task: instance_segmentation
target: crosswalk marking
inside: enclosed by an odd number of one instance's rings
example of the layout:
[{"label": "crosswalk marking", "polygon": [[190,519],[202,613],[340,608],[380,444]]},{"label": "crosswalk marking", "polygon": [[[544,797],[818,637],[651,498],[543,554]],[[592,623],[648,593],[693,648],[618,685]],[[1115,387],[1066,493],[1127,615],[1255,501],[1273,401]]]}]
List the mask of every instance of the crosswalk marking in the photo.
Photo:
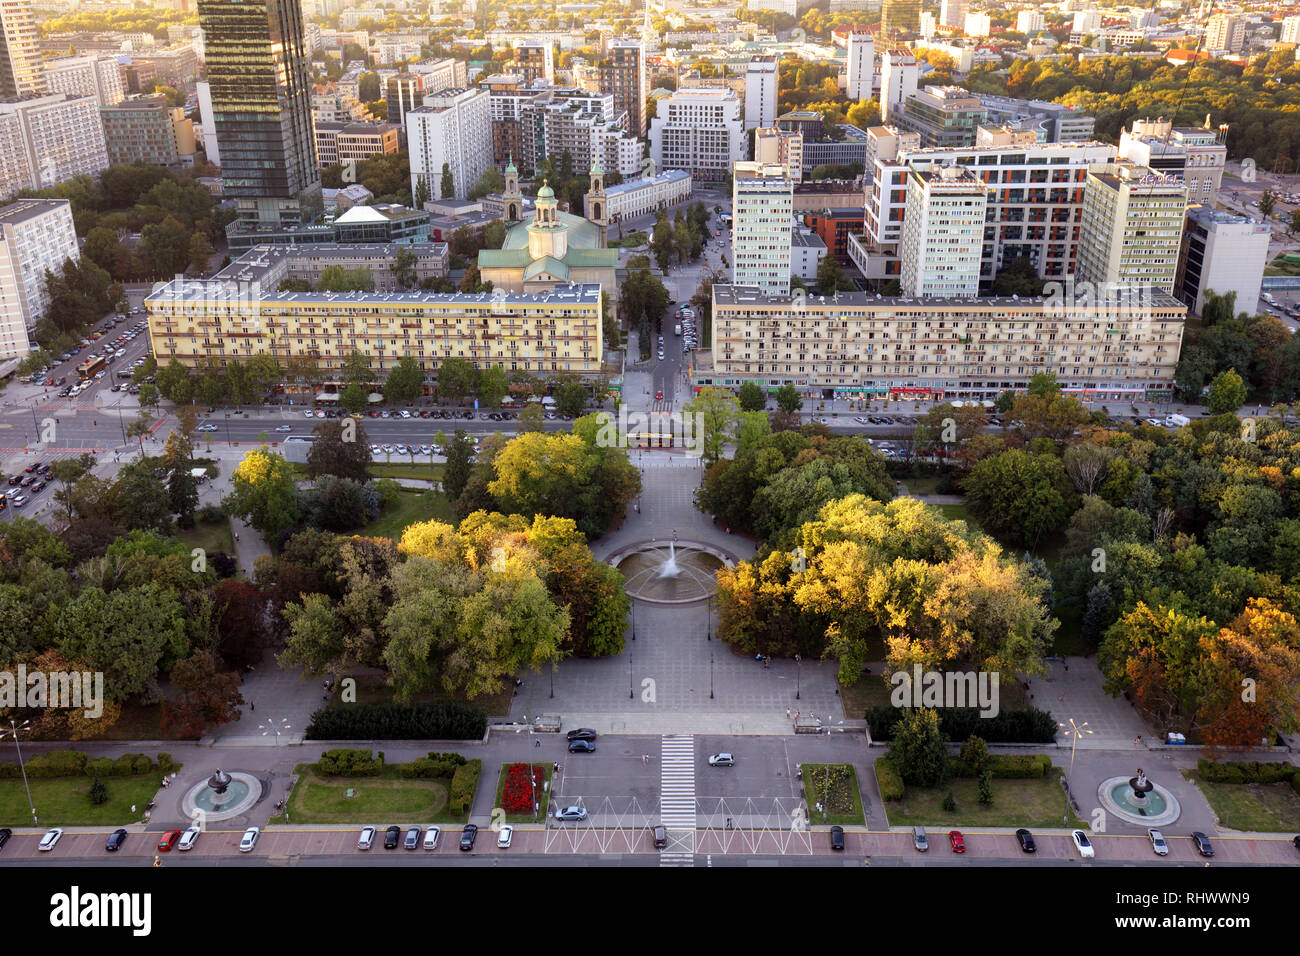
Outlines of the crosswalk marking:
[{"label": "crosswalk marking", "polygon": [[661,850],[661,866],[693,866],[695,854],[696,809],[695,784],[695,746],[693,736],[687,735],[663,736],[661,743],[661,794],[660,799],[661,823],[667,830],[668,846]]}]

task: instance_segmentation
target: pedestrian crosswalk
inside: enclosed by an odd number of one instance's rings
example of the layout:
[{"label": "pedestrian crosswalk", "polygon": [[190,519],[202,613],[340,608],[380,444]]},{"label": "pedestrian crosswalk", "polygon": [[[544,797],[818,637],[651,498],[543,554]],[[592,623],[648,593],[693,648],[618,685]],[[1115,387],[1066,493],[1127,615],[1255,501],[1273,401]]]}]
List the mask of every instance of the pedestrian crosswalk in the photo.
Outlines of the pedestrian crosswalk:
[{"label": "pedestrian crosswalk", "polygon": [[695,747],[693,735],[671,735],[661,739],[661,784],[660,807],[661,823],[667,830],[668,846],[661,850],[661,866],[690,866],[694,865],[696,822],[695,768]]}]

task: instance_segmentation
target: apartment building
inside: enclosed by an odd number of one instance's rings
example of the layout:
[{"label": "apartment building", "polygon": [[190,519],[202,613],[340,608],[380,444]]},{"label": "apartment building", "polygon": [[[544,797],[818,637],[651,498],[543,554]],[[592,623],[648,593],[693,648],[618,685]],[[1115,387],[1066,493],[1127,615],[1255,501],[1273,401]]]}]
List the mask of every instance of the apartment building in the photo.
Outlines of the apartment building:
[{"label": "apartment building", "polygon": [[193,123],[184,116],[184,109],[170,106],[163,95],[127,99],[114,106],[100,108],[108,160],[111,165],[142,163],[177,168],[193,165],[197,146]]},{"label": "apartment building", "polygon": [[1085,187],[1077,279],[1095,285],[1151,286],[1170,294],[1174,291],[1187,201],[1187,187],[1180,181],[1128,163],[1117,163],[1113,168],[1107,167],[1088,172]]},{"label": "apartment building", "polygon": [[387,123],[335,123],[317,122],[315,126],[315,139],[318,162],[321,168],[350,161],[362,161],[376,155],[395,154],[400,150],[400,126]]},{"label": "apartment building", "polygon": [[8,99],[38,96],[47,92],[45,77],[43,72],[38,31],[30,0],[0,0],[0,99]]},{"label": "apartment building", "polygon": [[920,135],[923,146],[940,148],[974,146],[977,128],[987,121],[987,112],[981,105],[979,99],[962,88],[955,86],[929,86],[907,97],[899,123]]},{"label": "apartment building", "polygon": [[540,81],[547,85],[554,85],[555,79],[553,45],[549,40],[525,40],[514,43],[514,56],[512,72],[523,76],[526,86]]},{"label": "apartment building", "polygon": [[33,200],[27,199],[0,208],[0,361],[24,356],[30,349],[29,332],[45,314],[49,304],[45,280],[45,270],[59,271],[67,259],[79,260],[80,254],[69,200]]},{"label": "apartment building", "polygon": [[911,170],[906,179],[906,210],[900,246],[901,271],[900,280],[903,293],[908,296],[949,298],[976,296],[979,290],[981,251],[987,201],[987,187],[971,173],[955,165],[945,165],[933,170]]},{"label": "apartment building", "polygon": [[[606,188],[608,217],[612,223],[654,213],[689,200],[692,194],[692,181],[688,172],[681,170],[667,170],[652,177],[634,179]],[[591,218],[590,209],[587,218]]]},{"label": "apartment building", "polygon": [[968,8],[968,0],[941,0],[940,8],[939,25],[956,30],[964,29]]},{"label": "apartment building", "polygon": [[[186,42],[159,49],[153,49],[146,53],[130,53],[130,66],[139,77],[148,76],[153,83],[168,85],[181,90],[199,74],[199,58],[191,42]],[[146,84],[137,86],[129,92],[152,92],[152,87]]]},{"label": "apartment building", "polygon": [[981,12],[977,13],[967,13],[965,18],[964,31],[966,36],[978,38],[988,38],[991,34],[991,18],[988,13]]},{"label": "apartment building", "polygon": [[614,108],[617,113],[627,113],[627,128],[633,135],[642,137],[646,136],[647,124],[645,104],[649,89],[644,43],[635,39],[614,39],[608,41],[606,55],[597,65],[598,91],[613,95]]},{"label": "apartment building", "polygon": [[1102,310],[1091,297],[1076,297],[1069,287],[1044,298],[890,298],[855,292],[800,298],[764,295],[756,289],[717,284],[713,287],[712,368],[697,372],[693,387],[714,386],[735,389],[748,380],[770,390],[788,384],[822,396],[992,400],[1006,390],[1024,390],[1037,372],[1054,373],[1066,392],[1088,400],[1137,401],[1171,397],[1187,308],[1168,294],[1153,290],[1115,300]]},{"label": "apartment building", "polygon": [[880,86],[881,119],[889,123],[898,122],[905,108],[905,102],[918,90],[919,68],[915,55],[904,49],[886,49],[881,56]]},{"label": "apartment building", "polygon": [[[357,98],[355,94],[345,89],[339,84],[330,83],[314,87],[311,100],[312,117],[314,122],[339,123],[360,122],[367,116],[365,107]],[[198,85],[204,89],[209,88],[205,81]]]},{"label": "apartment building", "polygon": [[1222,51],[1230,53],[1240,53],[1245,43],[1246,22],[1242,18],[1227,14],[1217,14],[1210,17],[1206,24],[1204,49],[1208,51]]},{"label": "apartment building", "polygon": [[872,99],[875,95],[875,46],[872,34],[864,28],[853,28],[848,35],[847,54],[847,85],[846,94],[850,100]]},{"label": "apartment building", "polygon": [[758,128],[770,128],[775,123],[778,95],[778,65],[775,57],[751,57],[745,72],[744,126],[746,130]]},{"label": "apartment building", "polygon": [[759,163],[743,161],[734,164],[732,198],[732,282],[737,285],[754,287],[769,295],[787,294],[790,289],[791,267],[791,239],[793,227],[793,185],[782,165],[765,166]]},{"label": "apartment building", "polygon": [[1188,212],[1182,238],[1175,293],[1195,315],[1201,315],[1209,292],[1223,294],[1236,293],[1237,310],[1252,311],[1260,298],[1264,268],[1268,261],[1270,229],[1267,224],[1205,206],[1193,206]]},{"label": "apartment building", "polygon": [[740,100],[733,91],[722,89],[687,88],[673,92],[659,101],[658,114],[651,124],[651,157],[657,169],[680,169],[689,171],[696,180],[724,181],[734,163],[743,159],[746,148]]},{"label": "apartment building", "polygon": [[513,161],[528,169],[532,168],[524,161],[523,138],[524,111],[526,107],[539,99],[539,92],[526,89],[521,76],[509,74],[497,74],[479,79],[478,87],[489,91],[493,146],[493,160],[499,166]]},{"label": "apartment building", "polygon": [[67,94],[52,94],[18,102],[0,102],[0,197],[10,197],[22,189],[39,189],[55,185],[82,174],[96,176],[109,166],[103,126],[100,121],[98,101],[94,96],[71,96]]},{"label": "apartment building", "polygon": [[454,88],[462,88],[468,86],[468,66],[466,61],[453,58],[436,58],[412,63],[406,67],[406,71],[421,78],[422,91],[426,94],[431,94]]},{"label": "apartment building", "polygon": [[789,178],[796,183],[802,181],[803,155],[803,137],[801,133],[793,131],[785,131],[772,127],[764,127],[756,130],[755,137],[754,161],[766,165],[778,164],[784,167]]},{"label": "apartment building", "polygon": [[79,96],[94,95],[101,107],[114,106],[126,98],[117,57],[110,55],[94,56],[70,56],[47,60],[43,66],[49,93],[63,93]]},{"label": "apartment building", "polygon": [[1283,18],[1281,27],[1280,42],[1296,44],[1300,44],[1300,15],[1291,15]]},{"label": "apartment building", "polygon": [[552,88],[538,91],[531,101],[521,105],[521,137],[519,162],[522,168],[536,170],[549,156],[558,166],[567,152],[575,170],[590,168],[598,160],[603,168],[617,171],[623,176],[637,175],[641,169],[642,147],[640,141],[625,130],[626,114],[616,111],[613,93],[594,93],[575,88]]},{"label": "apartment building", "polygon": [[1213,207],[1219,195],[1226,158],[1226,126],[1216,130],[1210,128],[1208,115],[1205,126],[1197,128],[1176,128],[1165,118],[1135,120],[1129,130],[1122,130],[1118,156],[1137,165],[1147,167],[1160,174],[1181,179],[1187,185],[1189,201]]},{"label": "apartment building", "polygon": [[1045,17],[1041,12],[1035,9],[1024,9],[1017,11],[1015,32],[1029,35],[1042,31],[1045,27]]},{"label": "apartment building", "polygon": [[478,179],[492,165],[492,130],[489,92],[482,89],[452,89],[427,97],[424,105],[408,112],[406,122],[413,195],[417,193],[422,182],[431,198],[449,198],[442,193],[442,172],[444,163],[449,166],[453,183],[452,195],[465,197]]},{"label": "apartment building", "polygon": [[390,123],[404,124],[407,112],[423,104],[424,94],[422,78],[411,73],[400,73],[388,77],[385,83],[385,94],[386,120]]}]

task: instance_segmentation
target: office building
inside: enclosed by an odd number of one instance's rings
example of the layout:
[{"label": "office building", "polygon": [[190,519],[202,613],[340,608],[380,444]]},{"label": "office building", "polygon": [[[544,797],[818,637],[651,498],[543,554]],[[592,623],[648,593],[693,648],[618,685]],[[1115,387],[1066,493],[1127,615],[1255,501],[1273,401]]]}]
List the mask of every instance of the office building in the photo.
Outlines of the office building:
[{"label": "office building", "polygon": [[1280,42],[1296,44],[1300,44],[1300,15],[1294,15],[1283,18],[1281,29]]},{"label": "office building", "polygon": [[48,91],[43,70],[38,31],[30,0],[0,0],[0,100],[38,96]]},{"label": "office building", "polygon": [[524,77],[525,84],[530,86],[540,81],[547,85],[554,85],[555,81],[553,46],[549,40],[524,40],[516,43],[514,49],[514,67],[511,71]]},{"label": "office building", "polygon": [[644,43],[635,39],[618,39],[609,41],[605,58],[599,62],[597,69],[599,92],[613,94],[615,113],[627,113],[627,130],[636,136],[645,137],[647,128],[645,104],[649,90]]},{"label": "office building", "polygon": [[421,88],[426,95],[454,88],[465,88],[468,84],[467,61],[453,58],[436,58],[412,63],[405,68],[407,73],[421,77]]},{"label": "office building", "polygon": [[688,88],[673,92],[658,102],[658,114],[652,122],[650,132],[651,156],[657,170],[680,169],[689,171],[697,180],[724,181],[734,163],[743,159],[746,146],[739,98],[729,89]]},{"label": "office building", "polygon": [[632,179],[606,189],[608,215],[611,223],[659,212],[689,200],[692,194],[692,181],[689,173],[683,170],[667,170],[652,177]]},{"label": "office building", "polygon": [[50,93],[65,93],[77,96],[94,95],[101,107],[113,106],[125,99],[125,93],[116,56],[95,55],[62,57],[45,61],[44,68],[47,86]]},{"label": "office building", "polygon": [[939,25],[954,30],[962,30],[965,25],[965,19],[967,15],[968,5],[967,0],[941,0],[940,8]]},{"label": "office building", "polygon": [[442,190],[442,174],[444,163],[449,167],[453,185],[451,196],[465,197],[481,175],[492,165],[492,129],[489,91],[482,89],[454,89],[428,96],[424,105],[406,113],[406,125],[413,196],[418,195],[422,185],[430,198],[449,198]]},{"label": "office building", "polygon": [[100,109],[108,158],[110,165],[142,163],[177,168],[193,165],[197,145],[192,121],[186,118],[182,108],[171,107],[163,95],[127,99],[117,105]]},{"label": "office building", "polygon": [[28,333],[45,314],[49,304],[45,276],[47,270],[58,273],[67,259],[78,260],[80,253],[69,200],[39,200],[25,199],[0,208],[0,361],[24,356],[30,349]]},{"label": "office building", "polygon": [[982,13],[968,13],[965,19],[964,32],[968,37],[987,38],[991,33],[991,18],[989,14],[981,12]]},{"label": "office building", "polygon": [[1183,234],[1175,293],[1195,315],[1201,316],[1208,294],[1212,292],[1221,295],[1235,293],[1236,311],[1253,312],[1260,297],[1264,269],[1268,261],[1270,226],[1247,217],[1216,210],[1211,206],[1193,206],[1188,212]]},{"label": "office building", "polygon": [[404,125],[407,112],[423,104],[424,96],[422,78],[416,75],[407,73],[401,73],[388,77],[385,86],[386,122]]},{"label": "office building", "polygon": [[1029,35],[1042,31],[1045,27],[1045,17],[1040,11],[1032,9],[1022,9],[1017,12],[1016,25],[1016,32]]},{"label": "office building", "polygon": [[717,284],[713,286],[712,368],[697,371],[691,385],[736,389],[749,380],[770,391],[788,384],[824,399],[839,397],[948,400],[994,400],[1004,391],[1025,390],[1036,373],[1054,373],[1066,393],[1087,400],[1135,402],[1171,398],[1187,307],[1168,294],[1153,290],[1117,300],[1102,312],[1093,300],[1060,295],[1044,298],[881,298],[868,293],[842,292],[833,296],[765,296],[756,289]]},{"label": "office building", "polygon": [[1128,163],[1118,163],[1111,169],[1089,172],[1085,185],[1077,279],[1097,286],[1121,284],[1128,287],[1151,286],[1171,294],[1174,290],[1187,200],[1187,187],[1180,181]]},{"label": "office building", "polygon": [[920,23],[919,32],[922,39],[928,40],[936,36],[938,32],[938,21],[936,15],[930,11],[922,11],[920,15]]},{"label": "office building", "polygon": [[316,122],[315,127],[315,139],[318,161],[322,169],[335,164],[363,161],[377,155],[394,154],[400,150],[400,126],[388,123],[334,123]]},{"label": "office building", "polygon": [[745,82],[745,113],[744,126],[745,130],[770,127],[775,123],[778,94],[778,65],[775,57],[752,57],[746,67]]},{"label": "office building", "polygon": [[314,86],[312,96],[312,116],[314,122],[358,122],[364,120],[369,114],[365,107],[349,89],[345,89],[342,84],[329,83]]},{"label": "office building", "polygon": [[900,123],[920,135],[923,146],[940,148],[974,146],[977,128],[987,121],[987,112],[981,105],[979,99],[959,86],[929,86],[907,97]]},{"label": "office building", "polygon": [[1119,157],[1167,176],[1180,178],[1187,184],[1189,201],[1213,207],[1218,198],[1226,159],[1226,127],[1216,130],[1210,128],[1208,115],[1204,127],[1174,128],[1168,119],[1134,120],[1130,129],[1121,131]]},{"label": "office building", "polygon": [[881,67],[880,96],[882,120],[891,123],[898,122],[903,112],[906,100],[918,90],[919,68],[915,57],[911,52],[901,49],[888,49],[881,55]]},{"label": "office building", "polygon": [[881,36],[891,39],[908,34],[916,34],[919,30],[919,18],[921,7],[921,0],[882,0]]},{"label": "office building", "polygon": [[210,87],[206,81],[197,81],[196,86],[196,93],[199,103],[200,124],[196,129],[196,136],[206,155],[207,161],[215,165],[220,165],[220,152],[216,132],[211,100]]},{"label": "office building", "polygon": [[907,177],[906,212],[902,230],[900,283],[904,294],[910,296],[951,298],[977,295],[979,290],[981,251],[987,202],[985,185],[959,166],[946,165],[931,171],[912,170]]},{"label": "office building", "polygon": [[754,161],[764,165],[780,165],[785,168],[787,177],[796,183],[802,181],[803,157],[803,135],[796,131],[787,131],[776,128],[759,128],[755,134],[755,149]]},{"label": "office building", "polygon": [[848,167],[855,166],[865,170],[867,146],[867,133],[852,124],[836,124],[841,138],[836,140],[805,141],[802,148],[803,168],[802,178],[810,178],[818,166],[837,166]]},{"label": "office building", "polygon": [[757,162],[736,162],[733,173],[732,208],[732,282],[736,285],[759,288],[764,294],[781,295],[789,293],[791,272],[791,238],[793,226],[793,187],[782,165],[763,166]]},{"label": "office building", "polygon": [[[199,17],[204,39],[206,69],[216,134],[220,141],[224,195],[235,200],[240,221],[272,223],[307,222],[321,210],[319,171],[314,151],[309,68],[300,0],[198,0]],[[233,222],[227,235],[245,227]]]},{"label": "office building", "polygon": [[1226,14],[1217,14],[1209,18],[1206,25],[1204,48],[1208,51],[1225,51],[1229,53],[1240,53],[1245,41],[1246,22],[1239,17]]},{"label": "office building", "polygon": [[847,49],[847,86],[846,95],[851,100],[871,100],[875,94],[875,50],[873,37],[868,31],[855,28],[849,33]]},{"label": "office building", "polygon": [[1075,12],[1072,25],[1071,36],[1084,36],[1098,33],[1102,25],[1101,15],[1096,9]]},{"label": "office building", "polygon": [[100,120],[98,102],[94,96],[73,97],[66,94],[51,94],[18,102],[0,102],[0,197],[12,197],[22,189],[40,189],[55,185],[79,175],[97,176],[109,166],[103,126]]},{"label": "office building", "polygon": [[520,151],[517,158],[521,169],[537,170],[548,157],[558,166],[563,165],[566,153],[574,169],[583,169],[597,163],[626,177],[640,174],[643,149],[642,142],[623,128],[626,114],[616,112],[613,93],[590,92],[575,88],[551,88],[538,92],[521,106]]}]

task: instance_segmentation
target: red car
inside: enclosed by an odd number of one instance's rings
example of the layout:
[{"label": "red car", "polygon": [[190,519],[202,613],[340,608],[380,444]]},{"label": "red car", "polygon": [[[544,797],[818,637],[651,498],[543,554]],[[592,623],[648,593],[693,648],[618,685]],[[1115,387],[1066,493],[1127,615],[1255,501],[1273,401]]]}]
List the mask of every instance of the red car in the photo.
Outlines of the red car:
[{"label": "red car", "polygon": [[183,831],[177,829],[172,829],[164,832],[160,839],[157,847],[159,851],[165,852],[171,849],[180,837]]},{"label": "red car", "polygon": [[966,849],[963,836],[960,831],[952,830],[948,835],[951,848],[954,853],[964,853]]},{"label": "red car", "polygon": [[664,396],[662,389],[656,391],[655,399],[662,400]]}]

